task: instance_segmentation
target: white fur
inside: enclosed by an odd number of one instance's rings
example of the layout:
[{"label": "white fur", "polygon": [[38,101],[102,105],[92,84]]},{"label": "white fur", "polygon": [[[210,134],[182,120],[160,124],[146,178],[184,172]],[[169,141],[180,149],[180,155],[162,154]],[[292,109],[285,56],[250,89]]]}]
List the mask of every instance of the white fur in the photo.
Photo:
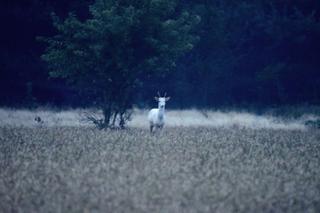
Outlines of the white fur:
[{"label": "white fur", "polygon": [[171,98],[167,97],[168,98],[162,97],[158,97],[160,98],[155,98],[158,102],[158,108],[151,109],[148,114],[148,119],[150,126],[150,131],[152,132],[154,127],[155,128],[162,129],[165,123],[165,103]]}]

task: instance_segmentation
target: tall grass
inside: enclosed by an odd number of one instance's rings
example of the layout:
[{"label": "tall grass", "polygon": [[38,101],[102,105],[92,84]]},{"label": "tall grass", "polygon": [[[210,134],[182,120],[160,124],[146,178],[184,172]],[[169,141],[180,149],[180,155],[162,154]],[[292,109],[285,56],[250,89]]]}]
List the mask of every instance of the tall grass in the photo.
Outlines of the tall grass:
[{"label": "tall grass", "polygon": [[320,132],[316,130],[288,130],[269,128],[249,128],[241,126],[223,127],[201,126],[168,127],[152,136],[146,128],[131,128],[121,131],[110,130],[100,131],[90,127],[72,126],[33,127],[27,126],[0,126],[0,212],[320,212]]}]

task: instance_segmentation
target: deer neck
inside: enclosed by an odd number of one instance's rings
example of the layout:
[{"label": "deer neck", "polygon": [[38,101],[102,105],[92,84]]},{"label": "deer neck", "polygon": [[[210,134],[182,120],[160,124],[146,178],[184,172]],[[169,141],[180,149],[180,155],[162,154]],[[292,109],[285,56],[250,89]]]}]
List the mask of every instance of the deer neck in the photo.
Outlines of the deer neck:
[{"label": "deer neck", "polygon": [[164,116],[165,110],[164,108],[159,108],[159,112],[158,115],[159,119],[161,119],[162,120]]}]

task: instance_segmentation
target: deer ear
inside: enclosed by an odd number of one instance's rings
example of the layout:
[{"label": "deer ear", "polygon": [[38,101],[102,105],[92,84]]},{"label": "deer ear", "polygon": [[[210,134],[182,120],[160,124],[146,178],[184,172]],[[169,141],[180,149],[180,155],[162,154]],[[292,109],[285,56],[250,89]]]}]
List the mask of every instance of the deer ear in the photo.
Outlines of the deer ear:
[{"label": "deer ear", "polygon": [[157,102],[159,99],[158,97],[154,97],[154,98]]},{"label": "deer ear", "polygon": [[165,100],[166,101],[170,100],[170,97],[166,97]]}]

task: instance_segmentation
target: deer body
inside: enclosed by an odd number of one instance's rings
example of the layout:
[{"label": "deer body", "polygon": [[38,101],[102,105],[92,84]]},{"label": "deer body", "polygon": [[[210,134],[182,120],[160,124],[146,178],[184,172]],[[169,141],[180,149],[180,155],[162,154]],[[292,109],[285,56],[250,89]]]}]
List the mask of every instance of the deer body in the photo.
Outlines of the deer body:
[{"label": "deer body", "polygon": [[155,100],[158,101],[158,108],[155,108],[150,110],[148,115],[148,119],[150,126],[150,132],[154,131],[153,130],[153,128],[162,129],[165,123],[165,103],[171,98],[169,97],[155,97]]},{"label": "deer body", "polygon": [[[162,128],[164,125],[164,110],[160,110],[155,108],[155,109],[150,110],[149,114],[148,115],[148,119],[150,124],[150,128],[156,127],[158,128]],[[152,128],[151,131],[152,133]]]}]

